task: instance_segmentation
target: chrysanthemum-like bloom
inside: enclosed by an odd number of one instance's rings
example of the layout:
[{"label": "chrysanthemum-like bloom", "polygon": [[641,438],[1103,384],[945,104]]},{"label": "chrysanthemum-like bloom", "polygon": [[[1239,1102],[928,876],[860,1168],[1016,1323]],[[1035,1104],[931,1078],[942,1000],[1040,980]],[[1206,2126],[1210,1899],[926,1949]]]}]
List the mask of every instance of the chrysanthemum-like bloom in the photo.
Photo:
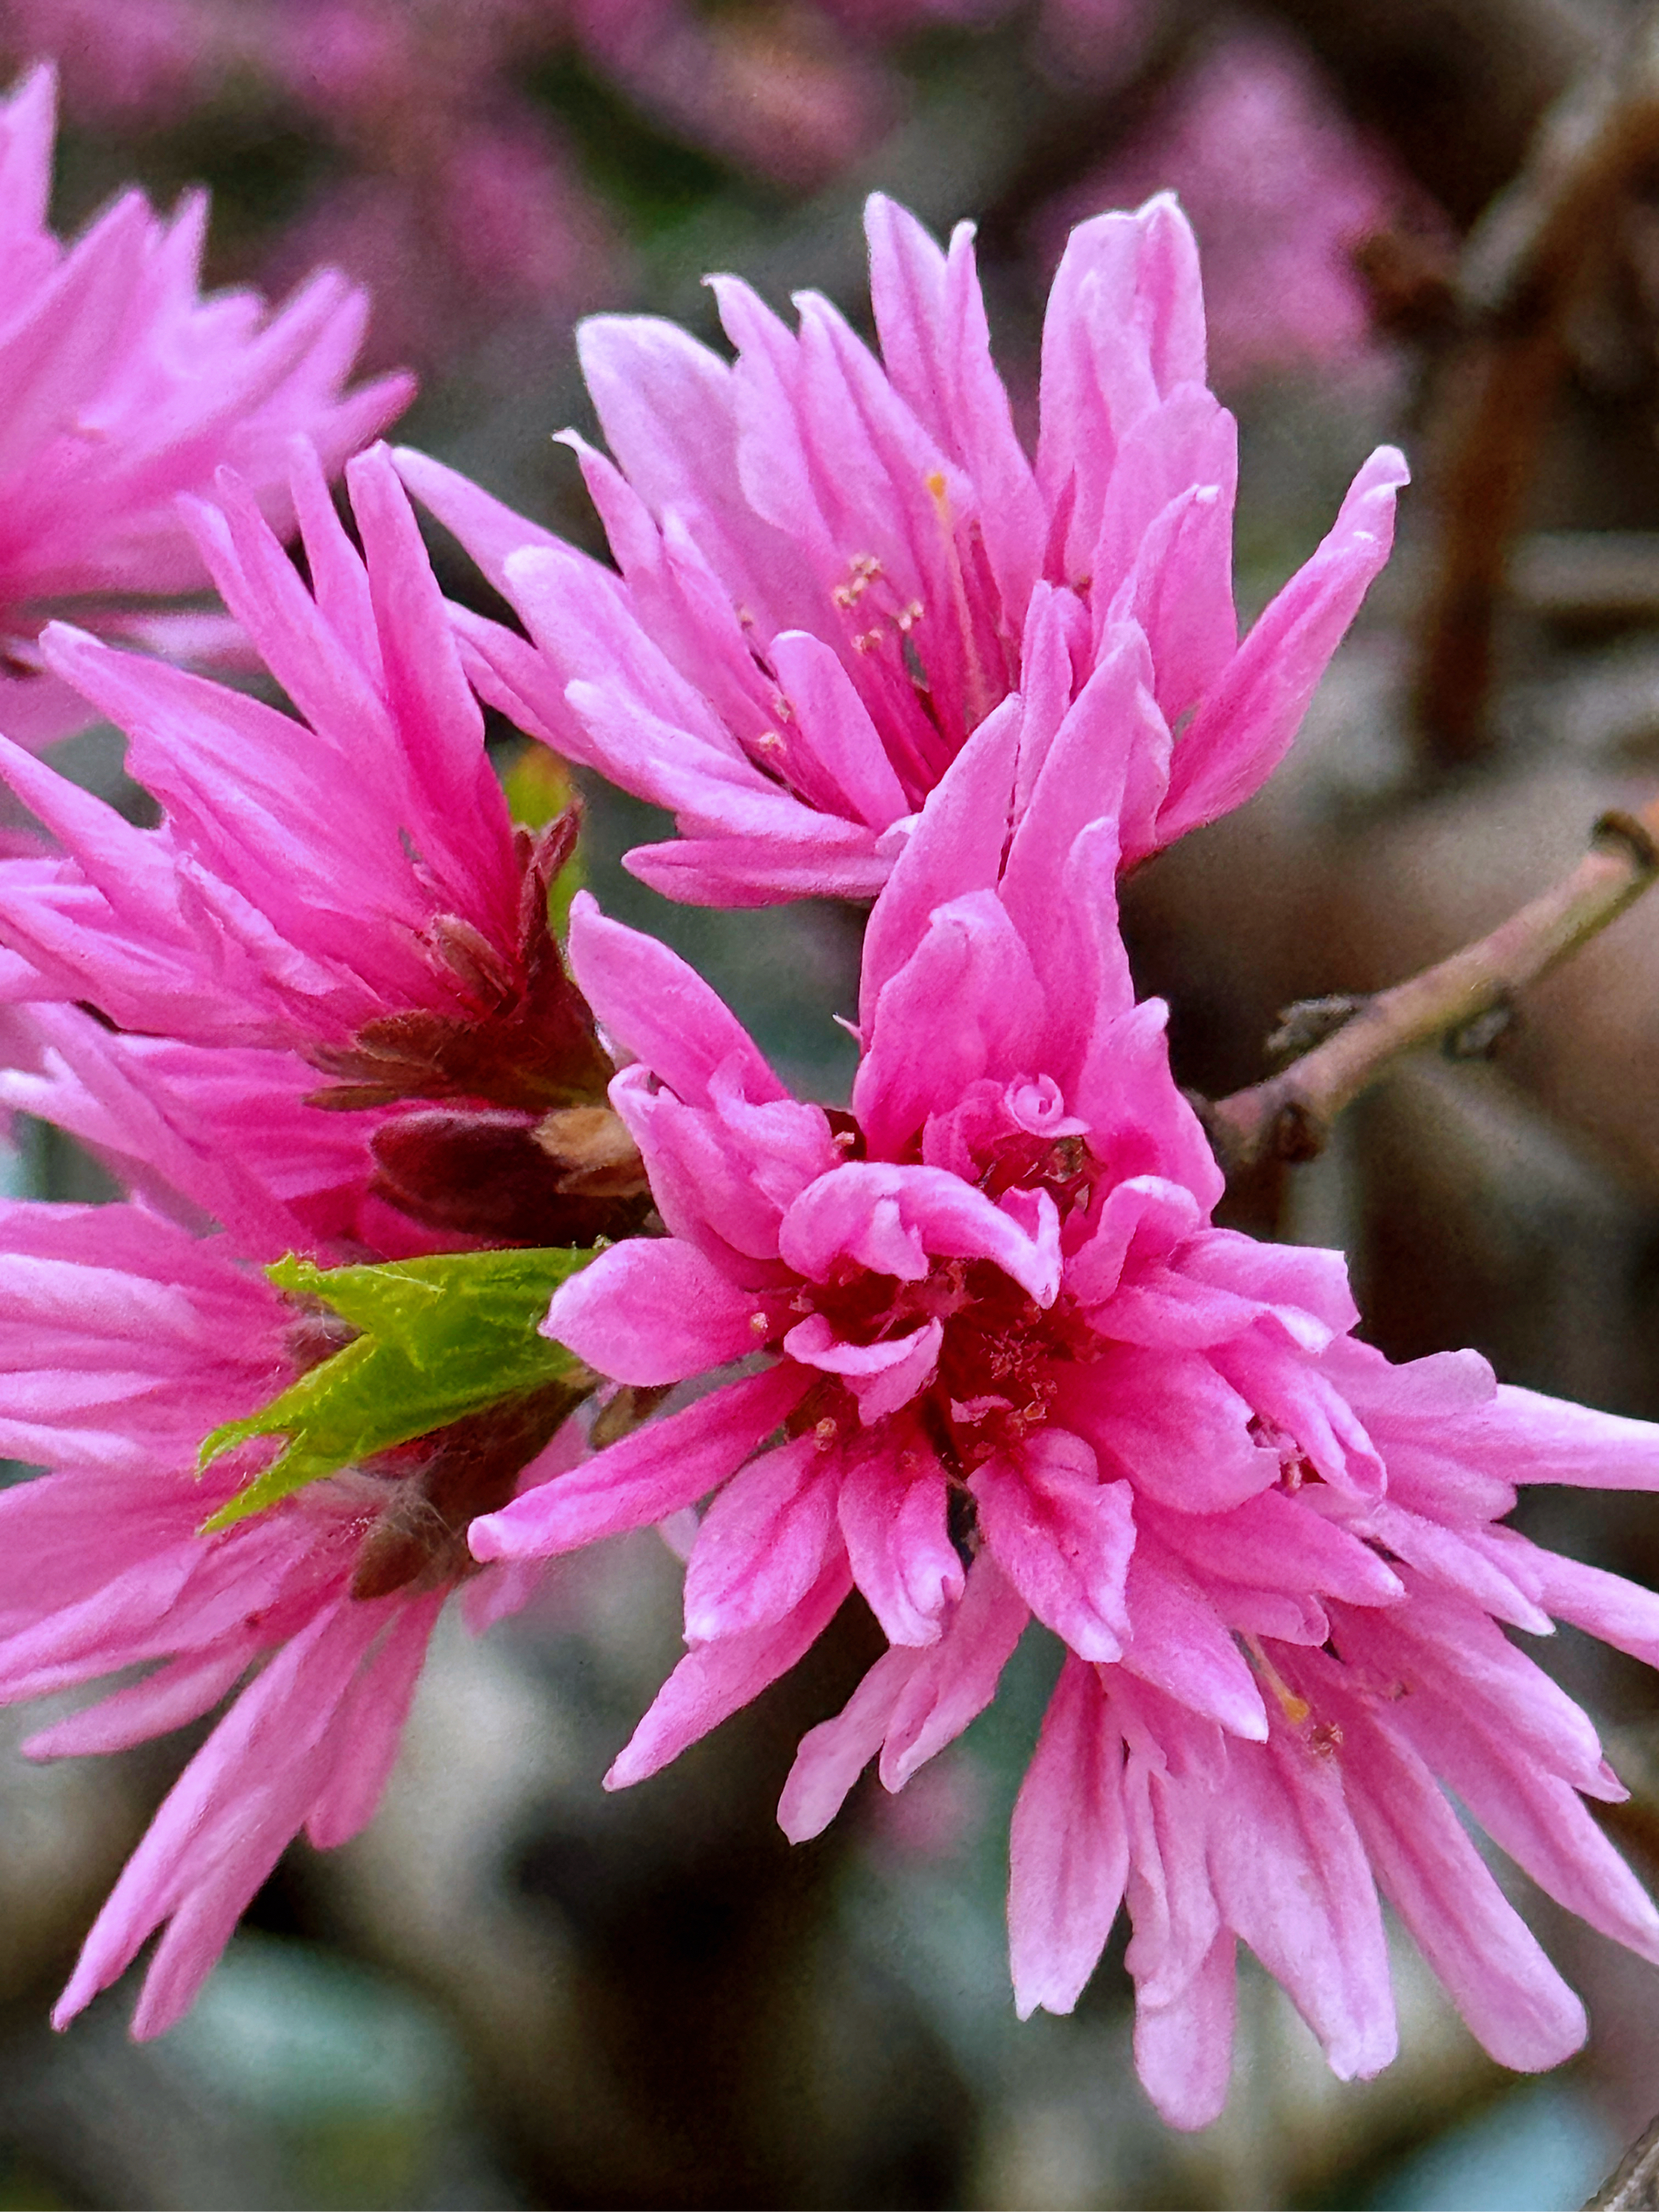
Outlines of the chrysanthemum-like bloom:
[{"label": "chrysanthemum-like bloom", "polygon": [[1361,1342],[1340,1255],[1262,1243],[1210,1224],[1221,1176],[1166,1064],[1161,1005],[1134,1001],[1115,924],[1116,831],[1100,738],[1130,712],[1145,650],[1137,640],[1104,663],[1060,726],[1039,702],[981,727],[935,791],[870,920],[850,1114],[790,1099],[732,1015],[672,954],[580,904],[571,931],[574,970],[605,1025],[636,1057],[611,1091],[644,1157],[668,1237],[620,1243],[557,1292],[545,1328],[600,1371],[630,1385],[667,1385],[742,1361],[737,1376],[472,1527],[480,1557],[536,1559],[708,1502],[688,1558],[684,1657],[611,1771],[613,1784],[647,1776],[794,1663],[856,1585],[890,1642],[845,1710],[805,1739],[780,1812],[793,1837],[820,1830],[870,1759],[895,1789],[983,1708],[1031,1614],[1062,1639],[1068,1657],[1014,1817],[1010,1933],[1019,2006],[1070,2008],[1127,1897],[1142,2076],[1172,2122],[1200,2125],[1220,2109],[1228,2075],[1237,1940],[1285,1984],[1342,2076],[1371,2074],[1391,2057],[1395,2031],[1377,1890],[1392,1900],[1479,2037],[1509,2065],[1547,2066],[1582,2038],[1583,2014],[1498,1888],[1439,1788],[1442,1784],[1551,1894],[1656,1961],[1659,1917],[1580,1802],[1622,1795],[1585,1717],[1503,1633],[1568,1620],[1648,1660],[1659,1660],[1659,1598],[1499,1528],[1520,1480],[1659,1488],[1659,1431],[1500,1387],[1471,1352],[1395,1367]]},{"label": "chrysanthemum-like bloom", "polygon": [[144,830],[1,737],[0,771],[57,838],[62,852],[0,859],[0,938],[14,955],[0,979],[7,997],[87,1001],[119,1028],[194,1042],[294,1049],[351,1083],[353,1098],[405,1091],[468,1092],[472,1075],[457,1060],[486,1030],[496,1048],[510,1027],[520,1060],[567,1051],[571,1008],[540,1003],[557,963],[544,927],[545,859],[513,827],[409,505],[382,449],[359,455],[346,472],[366,553],[359,556],[338,521],[314,454],[297,449],[292,486],[314,588],[309,592],[239,479],[220,478],[222,506],[192,510],[200,551],[226,600],[304,719],[297,720],[210,680],[115,648],[60,623],[46,629],[41,648],[52,668],[128,735],[127,767],[165,810],[160,827]]},{"label": "chrysanthemum-like bloom", "polygon": [[825,299],[801,295],[797,333],[734,278],[712,279],[737,359],[730,365],[671,325],[648,318],[594,318],[580,331],[582,363],[615,462],[573,439],[622,578],[549,537],[424,456],[401,454],[404,479],[465,544],[522,616],[532,641],[458,612],[477,687],[526,729],[676,815],[682,841],[636,851],[629,866],[670,896],[721,905],[759,904],[805,894],[866,895],[880,887],[914,815],[974,730],[1015,688],[1074,698],[1125,628],[1145,638],[1145,696],[1109,744],[1132,751],[1121,829],[1129,861],[1247,798],[1286,750],[1324,666],[1389,550],[1401,459],[1384,447],[1359,472],[1330,534],[1239,644],[1231,585],[1236,425],[1206,387],[1204,318],[1194,240],[1172,199],[1084,223],[1072,235],[1048,305],[1036,464],[1022,450],[991,355],[968,225],[944,253],[904,210],[877,196],[867,216],[879,364]]},{"label": "chrysanthemum-like bloom", "polygon": [[[402,1252],[388,1204],[432,1241],[585,1244],[632,1226],[643,1195],[592,1125],[612,1070],[549,928],[548,886],[574,847],[574,814],[534,836],[513,825],[409,503],[381,448],[357,456],[346,472],[365,549],[360,556],[338,522],[313,453],[298,450],[292,484],[313,588],[308,592],[243,486],[222,479],[222,508],[197,507],[193,522],[215,580],[304,720],[201,678],[53,624],[42,644],[52,667],[128,734],[127,766],[165,810],[160,826],[145,830],[0,735],[0,771],[57,837],[54,849],[12,836],[0,870],[0,987],[27,1031],[0,1099],[58,1119],[155,1202],[228,1223],[234,1202],[246,1250],[267,1258],[322,1238]],[[123,1151],[122,1127],[143,1130],[142,1157]]]},{"label": "chrysanthemum-like bloom", "polygon": [[23,1202],[0,1206],[0,1450],[51,1469],[0,1494],[0,1699],[13,1703],[148,1662],[154,1671],[35,1735],[27,1748],[40,1758],[114,1750],[189,1724],[246,1684],[171,1790],[97,1920],[54,2018],[62,2026],[126,1968],[149,1936],[165,1924],[133,2021],[137,2035],[161,2033],[185,2010],[248,1901],[301,1827],[319,1846],[342,1842],[368,1822],[390,1770],[432,1629],[451,1588],[465,1579],[468,1617],[476,1628],[525,1602],[534,1582],[514,1568],[473,1579],[464,1534],[469,1515],[565,1465],[578,1440],[545,1442],[569,1409],[555,1391],[441,1431],[312,1486],[258,1516],[204,1536],[201,1523],[251,1476],[262,1447],[244,1445],[197,1477],[201,1439],[222,1422],[252,1412],[343,1341],[341,1324],[289,1301],[239,1261],[226,1237],[199,1238],[138,1206],[72,1206]]},{"label": "chrysanthemum-like bloom", "polygon": [[182,654],[222,639],[229,627],[214,617],[135,614],[131,600],[204,591],[209,575],[175,506],[178,494],[206,490],[221,465],[235,467],[278,527],[289,527],[287,445],[296,432],[310,436],[331,471],[403,410],[412,386],[402,374],[344,390],[362,335],[367,301],[332,272],[321,271],[274,313],[251,291],[201,295],[198,275],[208,208],[198,193],[163,219],[136,190],[121,195],[76,242],[65,246],[46,225],[54,132],[54,74],[40,67],[0,105],[0,386],[7,395],[0,457],[0,638],[11,670],[0,681],[0,729],[21,743],[45,743],[93,719],[83,699],[41,671],[34,641],[45,613],[72,608],[82,621]]}]

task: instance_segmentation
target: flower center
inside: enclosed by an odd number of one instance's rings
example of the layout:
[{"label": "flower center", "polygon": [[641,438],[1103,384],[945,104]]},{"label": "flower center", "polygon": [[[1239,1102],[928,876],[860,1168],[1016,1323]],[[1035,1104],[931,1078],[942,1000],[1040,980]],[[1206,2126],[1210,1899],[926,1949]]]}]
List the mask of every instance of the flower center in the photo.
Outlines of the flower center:
[{"label": "flower center", "polygon": [[[920,1282],[870,1272],[848,1261],[829,1284],[804,1285],[793,1302],[795,1313],[821,1315],[843,1345],[864,1346],[901,1340],[934,1321],[942,1329],[935,1374],[911,1407],[949,1471],[961,1476],[994,1455],[1012,1450],[1048,1419],[1061,1364],[1097,1358],[1104,1346],[1078,1306],[1064,1291],[1046,1309],[991,1261],[940,1257]],[[1054,1198],[1062,1222],[1087,1210],[1103,1170],[1079,1137],[1050,1138],[1023,1132],[996,1143],[978,1180],[987,1195],[997,1199],[1012,1188],[1044,1189]],[[809,1400],[811,1419],[826,1444],[860,1425],[851,1392],[832,1382]]]}]

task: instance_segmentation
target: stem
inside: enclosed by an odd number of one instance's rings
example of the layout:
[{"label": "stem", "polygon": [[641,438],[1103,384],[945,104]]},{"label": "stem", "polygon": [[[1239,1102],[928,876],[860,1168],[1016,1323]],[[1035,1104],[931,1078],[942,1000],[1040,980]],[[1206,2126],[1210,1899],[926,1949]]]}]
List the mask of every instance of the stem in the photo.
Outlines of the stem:
[{"label": "stem", "polygon": [[1583,2212],[1653,2212],[1659,2204],[1659,2121],[1656,2121],[1630,2148],[1616,2170],[1587,2203]]},{"label": "stem", "polygon": [[1640,817],[1611,812],[1596,823],[1589,851],[1570,874],[1485,936],[1415,976],[1358,1003],[1337,1030],[1277,1075],[1207,1106],[1203,1116],[1216,1153],[1230,1176],[1265,1158],[1308,1160],[1322,1149],[1335,1116],[1404,1052],[1441,1037],[1453,1042],[1492,1015],[1507,1013],[1516,994],[1577,950],[1632,904],[1659,872],[1659,804],[1657,799]]},{"label": "stem", "polygon": [[1417,714],[1431,754],[1445,763],[1467,760],[1484,750],[1495,617],[1504,594],[1509,550],[1534,474],[1544,432],[1571,359],[1569,326],[1575,305],[1603,278],[1617,240],[1616,209],[1659,154],[1659,14],[1650,6],[1637,21],[1618,63],[1574,88],[1550,114],[1522,173],[1486,214],[1466,252],[1460,286],[1468,335],[1458,356],[1447,364],[1449,421],[1442,431],[1441,538],[1416,689]]}]

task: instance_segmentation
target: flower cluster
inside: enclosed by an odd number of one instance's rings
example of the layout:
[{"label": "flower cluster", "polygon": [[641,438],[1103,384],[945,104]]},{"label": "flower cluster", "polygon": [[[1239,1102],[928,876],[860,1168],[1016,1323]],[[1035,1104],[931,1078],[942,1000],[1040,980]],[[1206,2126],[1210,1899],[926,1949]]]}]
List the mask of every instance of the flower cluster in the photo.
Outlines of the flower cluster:
[{"label": "flower cluster", "polygon": [[127,733],[129,764],[163,808],[159,827],[142,830],[18,747],[4,743],[4,771],[56,839],[0,861],[0,932],[9,944],[6,1100],[76,1134],[128,1186],[128,1203],[96,1207],[12,1204],[0,1240],[5,1332],[0,1447],[52,1471],[0,1495],[7,1563],[0,1605],[0,1696],[22,1698],[155,1660],[157,1670],[35,1738],[37,1755],[113,1748],[196,1719],[254,1674],[175,1785],[94,1928],[58,2016],[76,2013],[166,1923],[134,2026],[157,2033],[187,2006],[244,1906],[296,1831],[337,1842],[369,1817],[391,1763],[429,1633],[449,1589],[464,1582],[475,1621],[524,1602],[535,1572],[477,1569],[465,1544],[471,1518],[558,1469],[580,1445],[566,1419],[589,1386],[556,1380],[402,1439],[250,1519],[214,1525],[272,1455],[270,1443],[243,1441],[198,1476],[201,1445],[341,1352],[356,1332],[315,1298],[282,1295],[258,1270],[285,1254],[371,1263],[507,1238],[570,1245],[637,1227],[643,1200],[626,1145],[589,1173],[611,1066],[548,930],[548,886],[574,840],[568,819],[537,838],[513,828],[409,507],[383,451],[361,455],[347,471],[362,554],[347,538],[309,449],[297,455],[291,488],[313,586],[306,590],[245,487],[222,478],[220,506],[193,515],[202,558],[304,720],[203,678],[54,624],[42,643],[49,665]]},{"label": "flower cluster", "polygon": [[[1018,2006],[1070,2008],[1127,1903],[1142,2079],[1171,2122],[1202,2125],[1225,2099],[1238,1942],[1284,1983],[1344,2077],[1384,2065],[1395,2036],[1379,1898],[1390,1899],[1477,2034],[1507,2064],[1550,2065],[1583,2036],[1583,2014],[1503,1893],[1445,1792],[1564,1905],[1658,1962],[1659,1917],[1583,1802],[1621,1794],[1586,1717],[1505,1635],[1566,1621],[1659,1664],[1659,1596],[1545,1551],[1502,1524],[1522,1482],[1659,1489],[1659,1431],[1503,1387],[1472,1352],[1395,1366],[1361,1340],[1342,1259],[1216,1226],[1223,1177],[1167,1060],[1163,1006],[1137,998],[1115,915],[1123,866],[1243,798],[1273,766],[1387,545],[1398,456],[1367,464],[1324,546],[1239,644],[1230,592],[1232,426],[1206,389],[1194,243],[1171,202],[1084,226],[1069,246],[1048,315],[1038,459],[1027,462],[991,365],[966,234],[943,254],[900,209],[873,204],[872,258],[884,368],[815,299],[792,333],[738,286],[722,287],[735,366],[653,322],[590,328],[588,368],[618,465],[583,452],[621,574],[560,546],[420,456],[362,453],[346,470],[359,551],[305,449],[289,478],[308,584],[234,475],[184,514],[198,556],[295,714],[54,623],[38,647],[52,676],[118,725],[161,819],[138,828],[5,739],[0,772],[41,826],[0,856],[6,1101],[77,1135],[127,1187],[123,1204],[0,1209],[0,1446],[52,1470],[0,1494],[0,1698],[21,1698],[149,1662],[155,1669],[35,1738],[41,1754],[114,1747],[230,1705],[185,1769],[96,1923],[58,2014],[73,2014],[165,1923],[135,2021],[147,2033],[176,2019],[290,1836],[339,1840],[373,1812],[436,1614],[462,1583],[476,1619],[520,1604],[548,1559],[627,1528],[690,1517],[684,1656],[615,1764],[613,1785],[645,1778],[791,1668],[857,1590],[887,1642],[845,1709],[805,1736],[779,1811],[793,1838],[823,1828],[868,1764],[895,1790],[973,1721],[1034,1621],[1064,1661],[1013,1818],[1009,1929]],[[675,807],[688,836],[635,859],[677,894],[749,904],[813,889],[870,896],[849,1106],[795,1100],[714,991],[665,947],[574,898],[565,964],[549,908],[574,824],[515,830],[487,758],[477,691],[576,757]],[[561,1249],[509,1366],[474,1374],[372,1337],[372,1293],[439,1313],[463,1261],[528,1267]],[[443,605],[398,473],[514,597],[530,638]],[[302,1419],[383,1352],[417,1410],[321,1446]]]}]

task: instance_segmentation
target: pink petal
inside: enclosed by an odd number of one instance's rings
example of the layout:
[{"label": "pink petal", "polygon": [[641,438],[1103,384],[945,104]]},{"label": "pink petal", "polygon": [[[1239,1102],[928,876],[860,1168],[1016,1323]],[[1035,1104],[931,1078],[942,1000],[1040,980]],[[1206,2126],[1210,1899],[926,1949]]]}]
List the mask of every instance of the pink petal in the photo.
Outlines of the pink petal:
[{"label": "pink petal", "polygon": [[868,1427],[894,1413],[925,1389],[934,1375],[944,1329],[936,1319],[928,1321],[907,1335],[863,1346],[842,1341],[823,1315],[814,1313],[795,1327],[783,1340],[781,1348],[790,1358],[843,1377],[859,1401],[860,1423]]},{"label": "pink petal", "polygon": [[674,1382],[729,1364],[758,1347],[772,1332],[772,1321],[763,1308],[693,1247],[677,1239],[629,1238],[598,1255],[557,1290],[539,1333],[565,1346],[602,1376],[635,1386]]},{"label": "pink petal", "polygon": [[854,1580],[891,1643],[899,1645],[930,1645],[938,1643],[945,1620],[963,1591],[963,1568],[947,1532],[947,1487],[943,1471],[917,1434],[913,1440],[850,1455],[839,1490],[837,1512]]},{"label": "pink petal", "polygon": [[1002,1570],[1031,1609],[1083,1659],[1109,1662],[1120,1656],[1130,1627],[1125,1604],[1125,1578],[1135,1540],[1131,1490],[1126,1482],[1101,1482],[1093,1452],[1079,1438],[1050,1427],[1031,1436],[1016,1457],[990,1459],[969,1480],[987,1541]]},{"label": "pink petal", "polygon": [[1277,1455],[1260,1447],[1250,1429],[1255,1407],[1218,1374],[1204,1354],[1108,1345],[1101,1358],[1085,1369],[1062,1372],[1056,1411],[1106,1455],[1109,1464],[1129,1473],[1138,1491],[1176,1511],[1207,1514],[1228,1510],[1276,1483],[1281,1472]]},{"label": "pink petal", "polygon": [[1256,623],[1226,672],[1202,705],[1176,750],[1168,799],[1158,817],[1156,835],[1160,845],[1242,803],[1262,783],[1288,749],[1329,659],[1391,547],[1395,491],[1409,479],[1405,463],[1396,450],[1385,447],[1374,454],[1357,477],[1330,534]]},{"label": "pink petal", "polygon": [[681,1661],[604,1779],[607,1789],[623,1788],[648,1777],[758,1694],[799,1660],[836,1613],[852,1586],[844,1558],[838,1553],[825,1568],[817,1584],[787,1619],[699,1646]]},{"label": "pink petal", "polygon": [[1000,900],[988,891],[967,895],[935,908],[917,950],[883,988],[865,1030],[865,1047],[854,1085],[852,1103],[873,1158],[902,1158],[908,1142],[931,1114],[949,1110],[969,1085],[985,1076],[1004,1081],[1029,1072],[1043,1025],[1044,998],[1030,957]]},{"label": "pink petal", "polygon": [[993,1698],[1001,1673],[1030,1620],[1029,1610],[988,1552],[981,1552],[968,1571],[963,1595],[939,1642],[922,1655],[921,1662],[907,1675],[895,1706],[880,1760],[879,1778],[886,1789],[896,1791],[936,1753],[954,1740]]},{"label": "pink petal", "polygon": [[657,940],[604,917],[590,895],[579,891],[570,910],[569,958],[577,982],[599,1019],[613,1035],[689,1104],[708,1104],[709,1079],[716,1068],[734,1058],[748,1097],[763,1102],[787,1095],[751,1039],[713,991],[685,963]]},{"label": "pink petal", "polygon": [[1250,1669],[1197,1584],[1143,1534],[1129,1563],[1126,1602],[1132,1628],[1123,1650],[1123,1667],[1193,1712],[1243,1740],[1265,1741],[1268,1728],[1266,1709]]},{"label": "pink petal", "polygon": [[468,1540],[479,1559],[547,1557],[629,1528],[653,1523],[696,1502],[734,1471],[793,1409],[811,1383],[811,1371],[786,1363],[714,1391],[679,1413],[658,1419],[548,1483],[524,1492],[500,1511],[472,1521]]},{"label": "pink petal", "polygon": [[930,794],[921,820],[896,863],[888,884],[870,916],[864,946],[859,1019],[865,1036],[871,1034],[881,992],[921,945],[936,908],[973,891],[992,890],[998,881],[1007,829],[1020,716],[1018,702],[1008,702],[989,716],[975,732]]},{"label": "pink petal", "polygon": [[1347,1802],[1378,1881],[1475,2035],[1500,2064],[1534,2071],[1558,2064],[1582,2044],[1586,2030],[1583,2009],[1506,1899],[1423,1762],[1367,1702],[1341,1695],[1338,1668],[1315,1660],[1321,1717],[1340,1722]]},{"label": "pink petal", "polygon": [[1029,1231],[978,1190],[944,1170],[852,1161],[809,1185],[784,1216],[779,1236],[779,1254],[791,1267],[816,1282],[828,1281],[837,1260],[850,1259],[873,1271],[917,1282],[927,1276],[931,1255],[990,1260],[1043,1307],[1052,1304],[1059,1286],[1060,1257],[1045,1215]]},{"label": "pink petal", "polygon": [[1346,1806],[1337,1767],[1310,1754],[1299,1741],[1277,1732],[1265,1747],[1231,1747],[1229,1784],[1212,1829],[1211,1861],[1224,1919],[1285,1988],[1323,2046],[1331,2069],[1344,2081],[1376,2073],[1395,2056],[1397,2039],[1385,1938],[1369,1863]]},{"label": "pink petal", "polygon": [[1231,2078],[1237,1995],[1236,1939],[1229,1930],[1218,1935],[1194,1976],[1166,2002],[1152,2005],[1143,1996],[1137,2002],[1134,2032],[1135,2060],[1138,2075],[1161,2117],[1171,2126],[1191,2131],[1208,2126],[1220,2116],[1226,2101]]},{"label": "pink petal", "polygon": [[779,1808],[779,1820],[792,1841],[802,1841],[827,1827],[869,1759],[880,1748],[882,1784],[895,1792],[929,1759],[957,1737],[993,1698],[1001,1673],[1029,1620],[1028,1611],[998,1571],[988,1553],[981,1552],[969,1570],[962,1598],[951,1611],[939,1640],[928,1647],[895,1647],[876,1662],[840,1715],[808,1732],[802,1741]]},{"label": "pink petal", "polygon": [[728,1482],[706,1511],[688,1565],[684,1589],[686,1639],[695,1646],[775,1624],[799,1606],[820,1577],[836,1525],[836,1458],[821,1449],[817,1437],[809,1432],[751,1462]]},{"label": "pink petal", "polygon": [[1018,2015],[1024,2020],[1039,2006],[1056,2014],[1070,2013],[1094,1969],[1121,1901],[1129,1860],[1122,1795],[1122,1746],[1092,1668],[1069,1652],[1014,1808],[1010,1841],[1009,1925],[1011,1964]]}]

